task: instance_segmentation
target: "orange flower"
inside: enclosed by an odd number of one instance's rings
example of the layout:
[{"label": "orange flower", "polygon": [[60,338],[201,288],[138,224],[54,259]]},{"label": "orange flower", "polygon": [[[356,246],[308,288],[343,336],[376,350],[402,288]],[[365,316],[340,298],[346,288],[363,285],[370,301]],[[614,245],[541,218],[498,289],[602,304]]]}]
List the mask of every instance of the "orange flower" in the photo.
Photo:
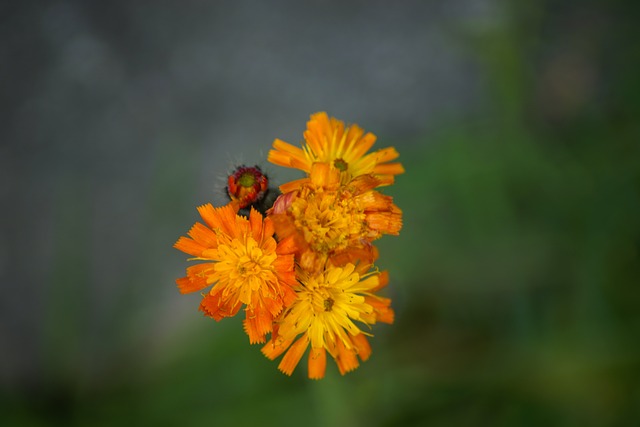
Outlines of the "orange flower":
[{"label": "orange flower", "polygon": [[200,305],[201,311],[218,321],[225,317],[233,316],[245,305],[244,327],[251,343],[265,342],[265,334],[272,332],[273,319],[282,312],[283,308],[291,304],[296,297],[292,289],[296,282],[294,267],[293,245],[290,239],[276,243],[272,221],[268,218],[264,219],[260,213],[252,209],[248,218],[237,215],[238,207],[237,202],[215,209],[210,203],[197,208],[206,224],[196,223],[188,233],[190,237],[180,237],[174,247],[204,262],[187,267],[187,276],[176,280],[179,290],[183,293],[197,292],[213,284],[212,288],[204,297]]},{"label": "orange flower", "polygon": [[335,264],[340,265],[360,259],[370,262],[373,260],[373,248],[371,242],[386,234],[397,235],[402,227],[402,211],[392,202],[392,198],[373,190],[379,181],[370,175],[360,176],[341,186],[335,184],[339,172],[325,163],[315,163],[310,170],[310,176],[303,182],[298,190],[282,195],[276,202],[270,216],[274,223],[278,235],[282,238],[293,238],[298,250],[298,262],[303,269],[315,271],[323,267],[327,259],[331,259]]},{"label": "orange flower", "polygon": [[262,349],[263,354],[272,360],[287,351],[278,367],[285,375],[291,375],[307,348],[311,345],[308,361],[308,376],[312,379],[320,379],[324,377],[326,365],[326,351],[333,357],[342,375],[359,367],[358,357],[363,361],[367,360],[371,353],[371,349],[363,331],[357,326],[355,322],[371,325],[378,321],[393,323],[393,315],[389,299],[379,297],[373,294],[388,283],[386,274],[377,272],[365,273],[371,265],[367,264],[358,265],[348,264],[342,268],[330,266],[325,270],[317,274],[309,274],[304,271],[298,271],[299,282],[295,289],[298,297],[291,306],[280,317],[271,340]]},{"label": "orange flower", "polygon": [[396,159],[399,155],[393,147],[386,148],[366,154],[376,141],[376,137],[371,133],[364,134],[364,130],[355,124],[345,128],[344,122],[334,118],[330,118],[324,111],[312,115],[304,133],[306,145],[301,149],[279,139],[275,140],[268,156],[268,160],[277,165],[299,169],[307,173],[311,172],[312,165],[317,162],[327,163],[340,172],[340,183],[345,183],[358,176],[371,174],[379,178],[379,185],[387,185],[393,183],[393,176],[403,173],[404,169],[400,163],[388,163],[392,160]]}]

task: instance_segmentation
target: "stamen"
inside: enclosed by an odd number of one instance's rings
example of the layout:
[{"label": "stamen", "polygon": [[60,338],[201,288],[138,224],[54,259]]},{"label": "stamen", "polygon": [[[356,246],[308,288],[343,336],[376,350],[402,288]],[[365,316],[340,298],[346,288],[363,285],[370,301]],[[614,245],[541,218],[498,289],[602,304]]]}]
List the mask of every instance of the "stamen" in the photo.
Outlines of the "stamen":
[{"label": "stamen", "polygon": [[344,160],[340,158],[334,160],[334,166],[339,170],[343,172],[347,170],[348,168],[348,163]]},{"label": "stamen", "polygon": [[335,302],[330,296],[329,298],[325,299],[324,302],[324,311],[327,312],[331,311],[332,308]]}]

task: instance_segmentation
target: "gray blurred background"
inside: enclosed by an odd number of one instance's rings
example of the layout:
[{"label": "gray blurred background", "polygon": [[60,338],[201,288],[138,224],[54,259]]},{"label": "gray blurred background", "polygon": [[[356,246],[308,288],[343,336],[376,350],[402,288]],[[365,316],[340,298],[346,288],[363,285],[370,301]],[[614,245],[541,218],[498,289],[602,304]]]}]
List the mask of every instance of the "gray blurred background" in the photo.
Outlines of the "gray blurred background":
[{"label": "gray blurred background", "polygon": [[[0,273],[3,295],[0,301],[0,421],[23,425],[229,425],[475,425],[632,425],[640,423],[638,281],[639,226],[638,39],[634,31],[636,6],[626,2],[507,2],[495,0],[408,1],[118,2],[48,1],[3,2],[0,6],[0,200]],[[307,381],[304,362],[289,379],[247,342],[238,319],[216,323],[197,312],[199,296],[179,296],[173,281],[184,273],[185,257],[171,246],[197,220],[196,205],[225,203],[224,178],[239,163],[262,165],[276,185],[300,175],[265,163],[273,138],[299,144],[309,115],[319,110],[377,134],[377,148],[395,145],[407,170],[387,192],[406,213],[402,235],[382,238],[380,266],[389,269],[397,324],[374,328],[372,359],[342,379],[333,369],[321,383]]]}]

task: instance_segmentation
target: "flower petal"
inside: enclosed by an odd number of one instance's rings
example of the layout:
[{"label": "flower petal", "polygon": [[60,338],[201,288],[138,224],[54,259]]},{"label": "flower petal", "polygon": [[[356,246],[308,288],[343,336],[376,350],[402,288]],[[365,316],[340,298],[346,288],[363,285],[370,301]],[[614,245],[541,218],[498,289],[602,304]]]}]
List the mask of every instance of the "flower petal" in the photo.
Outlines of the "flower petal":
[{"label": "flower petal", "polygon": [[321,379],[324,377],[326,369],[326,352],[324,348],[312,348],[309,354],[308,359],[308,377],[311,379]]},{"label": "flower petal", "polygon": [[290,376],[297,365],[309,345],[309,341],[306,335],[304,335],[294,343],[290,346],[286,354],[285,354],[278,367],[279,370],[285,374]]}]

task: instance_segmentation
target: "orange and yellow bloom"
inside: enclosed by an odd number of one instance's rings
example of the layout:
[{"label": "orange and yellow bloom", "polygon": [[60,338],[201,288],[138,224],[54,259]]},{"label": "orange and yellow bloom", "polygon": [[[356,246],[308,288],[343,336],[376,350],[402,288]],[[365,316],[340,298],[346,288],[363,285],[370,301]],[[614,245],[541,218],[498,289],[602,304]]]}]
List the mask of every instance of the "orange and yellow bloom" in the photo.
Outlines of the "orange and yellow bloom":
[{"label": "orange and yellow bloom", "polygon": [[278,368],[285,374],[291,375],[307,348],[311,346],[308,361],[308,376],[314,380],[324,377],[326,365],[326,351],[334,358],[341,374],[348,372],[358,367],[358,357],[363,361],[367,360],[371,352],[366,336],[356,322],[369,326],[379,321],[393,323],[393,311],[389,308],[390,300],[377,296],[373,293],[386,285],[386,275],[378,272],[366,273],[368,265],[358,268],[352,264],[348,264],[343,267],[330,267],[316,275],[299,272],[299,283],[296,287],[297,298],[277,321],[277,331],[269,342],[262,348],[262,352],[271,360],[286,352]]},{"label": "orange and yellow bloom", "polygon": [[379,254],[373,243],[385,234],[398,235],[402,227],[402,212],[389,197],[377,189],[394,183],[395,176],[404,172],[402,165],[394,161],[399,155],[392,147],[368,153],[377,138],[356,125],[349,126],[321,111],[312,115],[304,135],[305,144],[301,149],[276,138],[267,159],[277,165],[299,169],[306,173],[303,178],[279,185],[280,192],[270,188],[268,180],[258,167],[239,167],[227,178],[227,193],[231,203],[218,208],[206,204],[197,208],[205,223],[197,223],[173,245],[200,262],[187,268],[186,276],[176,280],[181,293],[201,291],[210,286],[200,304],[200,311],[218,321],[234,316],[244,307],[244,328],[251,343],[266,343],[262,348],[263,354],[272,360],[283,355],[278,367],[284,374],[291,375],[308,348],[308,377],[314,379],[324,378],[327,353],[334,359],[341,375],[351,371],[370,357],[369,331],[376,322],[393,323],[394,313],[390,306],[391,300],[377,293],[388,284],[388,274],[377,270],[373,265]]},{"label": "orange and yellow bloom", "polygon": [[321,162],[326,163],[340,172],[342,184],[361,175],[371,175],[380,178],[380,184],[391,184],[395,175],[403,173],[404,169],[400,163],[389,163],[399,156],[395,148],[390,147],[366,154],[376,141],[376,136],[369,132],[365,134],[363,129],[354,124],[345,128],[344,122],[329,116],[324,112],[319,112],[311,116],[304,134],[305,146],[301,149],[279,139],[274,140],[273,149],[269,152],[268,160],[277,165],[299,169],[309,174],[314,163]]},{"label": "orange and yellow bloom", "polygon": [[[338,171],[329,167],[326,163],[313,163],[308,180],[301,184],[299,189],[286,193],[277,201],[271,216],[275,224],[278,235],[285,238],[293,236],[297,245],[300,265],[307,270],[315,270],[322,268],[326,259],[353,261],[362,257],[366,253],[372,254],[370,243],[385,234],[397,235],[402,227],[402,212],[392,201],[391,197],[383,195],[373,189],[379,181],[375,178],[357,177],[345,185],[333,185],[328,183],[337,182]],[[373,261],[370,256],[365,261]],[[350,255],[356,254],[355,258]]]},{"label": "orange and yellow bloom", "polygon": [[189,237],[181,237],[173,246],[203,262],[187,268],[187,275],[177,280],[179,290],[183,293],[197,292],[213,284],[213,286],[200,303],[200,310],[217,320],[235,315],[244,304],[245,310],[244,326],[251,343],[264,342],[266,334],[272,331],[273,319],[296,298],[291,286],[296,284],[294,268],[294,258],[287,240],[276,242],[271,220],[252,210],[248,219],[237,214],[237,205],[231,204],[215,209],[210,203],[197,208],[206,224],[196,223],[189,232]]}]

